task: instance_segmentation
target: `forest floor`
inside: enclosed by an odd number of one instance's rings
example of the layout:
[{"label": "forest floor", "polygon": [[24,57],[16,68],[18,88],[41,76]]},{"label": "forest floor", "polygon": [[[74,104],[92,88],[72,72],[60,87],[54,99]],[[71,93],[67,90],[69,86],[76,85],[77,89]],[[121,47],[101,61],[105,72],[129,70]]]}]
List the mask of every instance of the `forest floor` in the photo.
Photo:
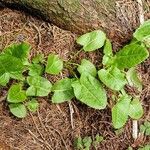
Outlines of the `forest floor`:
[{"label": "forest floor", "polygon": [[[111,122],[111,111],[109,108],[100,111],[92,109],[74,100],[70,103],[65,103],[58,105],[52,104],[50,98],[39,98],[40,106],[39,110],[35,114],[30,114],[24,119],[18,119],[12,116],[5,101],[1,101],[1,97],[5,96],[9,87],[0,89],[0,149],[4,150],[71,150],[75,149],[73,145],[75,138],[80,136],[82,137],[89,136],[93,137],[98,133],[104,137],[104,141],[98,146],[98,150],[126,150],[130,146],[137,148],[141,145],[149,143],[150,138],[141,136],[135,141],[132,139],[132,120],[129,120],[124,129],[117,132],[113,129]],[[2,50],[10,44],[15,42],[26,41],[30,43],[32,47],[31,53],[31,57],[36,55],[38,53],[42,53],[46,56],[50,53],[58,54],[62,59],[68,61],[78,52],[79,48],[75,43],[75,38],[78,36],[70,32],[62,30],[55,26],[24,13],[8,9],[0,9],[0,50]],[[144,111],[144,115],[138,122],[139,125],[143,123],[146,119],[150,121],[150,59],[138,67],[138,70],[143,82],[143,90],[141,94],[141,100],[143,103]],[[99,69],[102,55],[100,51],[89,53],[83,53],[82,51],[74,61],[80,64],[81,58],[86,58],[92,61]],[[58,76],[49,76],[47,77],[53,84],[58,79],[71,75],[64,69],[63,73]],[[128,91],[134,93],[134,89],[127,88]],[[73,119],[71,117],[72,110],[74,110]]]}]

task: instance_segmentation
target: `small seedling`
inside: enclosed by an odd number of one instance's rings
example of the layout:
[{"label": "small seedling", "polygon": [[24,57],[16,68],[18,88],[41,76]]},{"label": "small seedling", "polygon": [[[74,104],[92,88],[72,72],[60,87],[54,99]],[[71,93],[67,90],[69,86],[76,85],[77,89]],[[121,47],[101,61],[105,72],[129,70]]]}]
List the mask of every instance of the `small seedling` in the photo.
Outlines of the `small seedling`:
[{"label": "small seedling", "polygon": [[93,141],[92,138],[89,136],[87,136],[83,138],[79,137],[76,139],[75,140],[75,144],[74,142],[75,146],[75,149],[80,150],[91,150],[89,149],[93,147],[97,150],[98,145],[104,140],[104,138],[98,134],[94,137]]},{"label": "small seedling", "polygon": [[150,136],[150,122],[149,121],[145,121],[144,124],[143,123],[140,127],[140,132],[146,135],[146,136]]}]

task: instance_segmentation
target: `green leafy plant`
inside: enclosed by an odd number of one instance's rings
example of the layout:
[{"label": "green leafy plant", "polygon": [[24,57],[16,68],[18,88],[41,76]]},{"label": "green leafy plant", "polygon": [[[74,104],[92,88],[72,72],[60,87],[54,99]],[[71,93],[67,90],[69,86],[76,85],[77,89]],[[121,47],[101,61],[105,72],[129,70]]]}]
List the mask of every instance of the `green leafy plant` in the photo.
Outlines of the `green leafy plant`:
[{"label": "green leafy plant", "polygon": [[89,136],[87,136],[83,138],[79,137],[75,139],[74,145],[75,149],[80,150],[91,150],[89,149],[93,147],[97,150],[97,148],[102,141],[103,143],[104,138],[98,134],[93,138],[95,139],[93,139]]},{"label": "green leafy plant", "polygon": [[[101,48],[103,52],[102,67],[98,70],[93,63],[86,59],[81,60],[81,64],[77,64],[70,62],[66,62],[67,65],[55,54],[49,54],[46,62],[45,58],[43,54],[39,54],[30,60],[29,59],[29,55],[31,47],[30,45],[24,42],[19,44],[13,44],[5,49],[3,51],[0,55],[0,86],[7,86],[10,80],[15,79],[8,92],[7,96],[7,100],[11,113],[20,118],[26,117],[28,111],[35,112],[39,106],[38,101],[32,98],[39,97],[48,96],[51,91],[53,93],[51,99],[53,103],[60,103],[69,101],[75,97],[76,99],[90,107],[97,109],[105,109],[109,101],[113,100],[113,106],[111,107],[112,113],[112,123],[115,129],[120,129],[125,125],[129,117],[136,120],[143,116],[143,110],[139,95],[132,97],[125,90],[125,86],[128,85],[135,88],[140,92],[142,89],[142,84],[136,71],[136,66],[141,63],[149,57],[148,47],[150,47],[150,34],[149,30],[150,26],[150,20],[148,20],[136,30],[133,35],[134,39],[127,45],[114,54],[111,42],[103,31],[99,30],[84,34],[77,39],[77,43],[80,44],[85,52],[89,52],[97,50]],[[62,70],[64,66],[68,66],[70,64],[75,65],[75,67],[78,72],[73,78],[65,78],[58,81],[52,85],[50,81],[44,77],[46,72],[52,75],[58,75]],[[88,148],[91,142],[89,138],[85,138],[83,141],[79,139],[80,147],[84,142],[84,147]],[[107,89],[114,93],[108,101],[107,97]]]},{"label": "green leafy plant", "polygon": [[15,79],[15,80],[8,91],[7,98],[8,105],[11,113],[15,116],[19,118],[23,118],[26,117],[28,111],[33,112],[34,112],[38,109],[39,105],[37,100],[33,99],[33,98],[38,96],[41,97],[48,96],[48,95],[51,91],[52,85],[49,80],[44,77],[43,75],[46,70],[43,68],[45,68],[52,74],[57,74],[61,71],[62,67],[62,62],[58,57],[57,55],[51,54],[48,57],[47,65],[45,65],[45,59],[43,54],[40,54],[36,56],[30,61],[29,59],[29,55],[31,47],[28,43],[23,42],[18,44],[13,44],[8,47],[1,52],[0,57],[0,85],[3,86],[7,86],[7,83],[9,83],[10,79]]},{"label": "green leafy plant", "polygon": [[[115,97],[116,101],[112,109],[112,121],[114,128],[118,129],[125,125],[129,117],[138,120],[143,114],[143,109],[139,99],[139,95],[132,97],[127,94],[124,89],[125,85],[129,85],[136,88],[140,91],[142,90],[142,84],[136,72],[135,67],[149,57],[149,53],[147,49],[147,45],[150,35],[149,31],[150,25],[150,21],[147,21],[136,30],[133,36],[134,36],[135,40],[121,49],[114,55],[112,51],[112,46],[110,40],[106,38],[105,34],[102,34],[101,31],[96,30],[95,32],[91,32],[81,36],[77,39],[77,43],[83,46],[83,51],[93,51],[99,48],[103,47],[103,51],[104,55],[102,60],[103,68],[98,71],[98,75],[99,79],[105,86],[111,90],[116,91]],[[75,95],[77,99],[91,107],[98,109],[104,109],[107,103],[107,99],[98,96],[98,91],[95,92],[98,86],[96,88],[96,83],[92,84],[87,84],[90,81],[97,81],[96,76],[97,75],[96,70],[91,63],[89,64],[88,60],[81,63],[80,69],[78,66],[78,71],[80,72],[81,76],[79,80],[75,81],[72,85],[73,86]],[[85,77],[85,73],[90,74],[86,80],[86,87],[83,83],[87,77],[87,74]],[[104,90],[100,90],[99,89],[99,94],[104,96]],[[100,45],[96,44],[98,38],[103,40],[99,42]],[[89,79],[91,74],[94,79]],[[90,97],[87,96],[90,95]]]}]

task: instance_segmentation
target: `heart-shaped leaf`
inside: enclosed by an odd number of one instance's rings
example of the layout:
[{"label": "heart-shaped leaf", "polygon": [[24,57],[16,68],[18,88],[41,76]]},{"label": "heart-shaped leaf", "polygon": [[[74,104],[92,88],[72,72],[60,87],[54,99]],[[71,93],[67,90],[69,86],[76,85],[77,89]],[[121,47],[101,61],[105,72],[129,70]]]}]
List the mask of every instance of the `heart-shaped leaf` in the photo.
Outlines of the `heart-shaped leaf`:
[{"label": "heart-shaped leaf", "polygon": [[26,107],[22,104],[21,103],[18,103],[14,104],[9,104],[9,108],[11,113],[15,116],[19,118],[23,118],[26,117],[27,113]]},{"label": "heart-shaped leaf", "polygon": [[27,97],[26,98],[26,93],[23,89],[22,91],[22,85],[20,84],[15,84],[17,85],[12,85],[9,90],[8,92],[7,101],[13,103],[17,103],[25,101]]},{"label": "heart-shaped leaf", "polygon": [[81,36],[77,39],[77,43],[83,46],[83,50],[86,51],[93,51],[100,48],[104,45],[106,38],[106,37],[105,33],[100,30],[96,30],[94,31],[93,31],[89,33],[87,33]]}]

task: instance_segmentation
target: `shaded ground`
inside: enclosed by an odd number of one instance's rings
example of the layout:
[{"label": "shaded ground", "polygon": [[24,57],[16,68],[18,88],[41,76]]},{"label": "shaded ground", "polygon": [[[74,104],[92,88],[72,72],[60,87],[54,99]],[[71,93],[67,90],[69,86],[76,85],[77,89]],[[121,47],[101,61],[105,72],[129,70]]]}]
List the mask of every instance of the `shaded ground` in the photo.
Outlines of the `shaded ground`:
[{"label": "shaded ground", "polygon": [[[45,150],[49,149],[56,150],[73,150],[73,142],[76,137],[81,136],[91,136],[93,137],[98,133],[104,137],[105,141],[99,145],[98,150],[126,150],[129,145],[135,145],[137,146],[148,143],[150,139],[142,138],[138,141],[134,142],[132,138],[132,122],[130,119],[121,134],[116,135],[111,123],[111,113],[109,108],[101,111],[94,110],[74,100],[70,103],[66,103],[58,105],[51,104],[50,97],[43,99],[39,99],[40,107],[37,113],[33,114],[29,114],[26,118],[21,120],[14,117],[9,113],[6,102],[1,100],[1,98],[7,93],[7,88],[0,89],[0,90],[0,148],[0,149],[5,150],[9,149],[12,150]],[[32,46],[31,57],[41,52],[45,54],[45,56],[52,52],[57,54],[64,60],[68,61],[73,58],[79,49],[75,44],[75,39],[76,35],[58,28],[48,23],[39,20],[23,13],[16,11],[12,11],[8,9],[0,9],[0,50],[12,43],[22,41],[24,40],[29,42]],[[150,60],[148,60],[138,68],[139,72],[143,81],[144,86],[141,97],[145,111],[143,118],[139,122],[140,125],[145,120],[150,120]],[[89,59],[100,68],[101,53],[99,51],[86,54],[81,52],[79,55],[74,61],[80,63],[81,58],[85,57]],[[71,75],[65,68],[63,72],[60,76],[46,76],[52,83],[61,78]],[[74,112],[73,117],[73,127],[71,124],[71,107],[73,107]],[[127,88],[130,93],[134,93],[135,91],[129,87]]]}]

